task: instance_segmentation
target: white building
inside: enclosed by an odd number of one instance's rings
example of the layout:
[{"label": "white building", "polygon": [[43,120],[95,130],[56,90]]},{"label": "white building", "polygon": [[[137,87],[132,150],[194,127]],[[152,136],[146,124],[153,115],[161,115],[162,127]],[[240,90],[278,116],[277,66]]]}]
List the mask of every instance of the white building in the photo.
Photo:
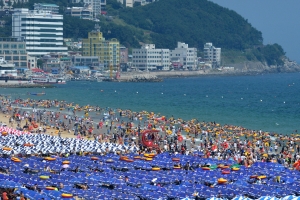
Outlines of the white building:
[{"label": "white building", "polygon": [[81,19],[85,19],[92,20],[93,18],[93,11],[91,7],[71,7],[73,8],[67,7],[66,11],[65,9],[65,14],[70,15],[73,17],[79,17]]},{"label": "white building", "polygon": [[133,49],[132,52],[132,67],[133,67],[140,70],[147,70],[145,71],[151,70],[155,70],[159,69],[164,70],[169,70],[170,62],[170,58],[169,54],[170,50],[168,49],[156,49],[154,44],[146,44],[141,47],[141,49]]},{"label": "white building", "polygon": [[24,38],[26,43],[26,50],[30,56],[40,56],[44,55],[48,53],[63,53],[67,54],[67,48],[63,44],[63,15],[53,14],[49,11],[39,10],[30,10],[23,8],[19,9],[16,9],[12,17],[12,36],[19,38]]},{"label": "white building", "polygon": [[185,69],[195,69],[197,65],[197,48],[189,48],[187,44],[180,42],[177,43],[177,48],[174,48],[176,49],[170,51],[170,60],[172,64],[176,63],[176,66],[180,66]]},{"label": "white building", "polygon": [[159,1],[157,0],[118,0],[118,2],[122,3],[120,4],[125,4],[127,8],[128,7],[133,7],[134,3],[136,3],[136,2],[141,4],[142,6],[152,3],[156,1]]},{"label": "white building", "polygon": [[58,14],[59,12],[59,6],[55,4],[39,3],[34,3],[34,10],[38,10],[51,11],[52,14]]},{"label": "white building", "polygon": [[78,3],[83,2],[84,6],[89,5],[93,6],[92,7],[93,13],[94,13],[94,17],[96,17],[98,15],[102,14],[102,12],[106,10],[106,0],[70,0],[71,3]]},{"label": "white building", "polygon": [[206,43],[204,46],[204,58],[205,62],[211,63],[213,65],[219,66],[221,63],[221,48],[215,48],[212,43]]}]

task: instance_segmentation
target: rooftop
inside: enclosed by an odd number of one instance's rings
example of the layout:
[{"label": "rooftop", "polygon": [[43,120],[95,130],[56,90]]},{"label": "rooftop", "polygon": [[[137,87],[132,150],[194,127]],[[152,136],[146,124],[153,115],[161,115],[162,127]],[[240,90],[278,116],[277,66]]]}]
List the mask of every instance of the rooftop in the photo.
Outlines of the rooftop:
[{"label": "rooftop", "polygon": [[38,4],[34,4],[37,5],[45,6],[52,7],[59,7],[59,6],[55,4],[43,3],[36,3]]}]

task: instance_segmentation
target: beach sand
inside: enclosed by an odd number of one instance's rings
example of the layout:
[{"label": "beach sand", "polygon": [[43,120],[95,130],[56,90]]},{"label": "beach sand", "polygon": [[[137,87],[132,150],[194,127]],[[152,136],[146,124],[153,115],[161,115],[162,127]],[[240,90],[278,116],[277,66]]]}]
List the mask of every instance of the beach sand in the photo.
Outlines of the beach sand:
[{"label": "beach sand", "polygon": [[[6,114],[0,113],[0,122],[4,123],[9,127],[15,128],[17,127],[17,123],[15,121],[12,125],[8,123],[10,122],[9,121],[10,115]],[[73,131],[70,132],[70,133],[61,129],[60,131],[61,133],[61,137],[66,138],[76,138],[76,137],[73,133]],[[56,136],[58,136],[56,129],[50,127],[50,129],[47,129],[46,134]],[[20,122],[21,127],[22,127],[26,124],[25,120],[24,120]],[[39,126],[42,124],[38,123],[36,124],[40,125],[37,127],[45,127],[43,126]],[[37,130],[39,128],[37,128],[33,130]],[[87,137],[86,138],[87,140]]]}]

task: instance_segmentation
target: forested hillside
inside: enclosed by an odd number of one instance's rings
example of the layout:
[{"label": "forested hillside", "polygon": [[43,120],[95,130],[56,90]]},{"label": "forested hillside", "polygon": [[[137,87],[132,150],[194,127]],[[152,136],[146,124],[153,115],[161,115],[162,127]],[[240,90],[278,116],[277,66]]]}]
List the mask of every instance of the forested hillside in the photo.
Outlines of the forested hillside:
[{"label": "forested hillside", "polygon": [[155,44],[159,47],[163,47],[174,48],[178,41],[183,41],[194,47],[202,48],[205,42],[212,42],[215,46],[230,49],[235,49],[240,50],[258,45],[262,45],[262,33],[251,26],[252,25],[235,12],[222,7],[207,0],[161,0],[161,1],[150,4],[146,6],[142,6],[134,8],[128,8],[120,10],[120,18],[124,20],[127,23],[143,29],[151,31],[151,36]]}]

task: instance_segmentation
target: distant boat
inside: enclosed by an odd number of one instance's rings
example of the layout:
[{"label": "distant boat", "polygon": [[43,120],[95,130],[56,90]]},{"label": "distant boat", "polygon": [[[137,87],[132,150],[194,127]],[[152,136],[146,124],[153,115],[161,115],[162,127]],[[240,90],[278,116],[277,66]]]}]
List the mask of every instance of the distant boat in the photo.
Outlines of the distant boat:
[{"label": "distant boat", "polygon": [[41,96],[47,94],[44,92],[40,93],[30,93],[30,95]]},{"label": "distant boat", "polygon": [[56,78],[45,76],[35,76],[31,78],[31,79],[33,83],[42,84],[66,84],[66,83],[65,79],[61,78]]}]

